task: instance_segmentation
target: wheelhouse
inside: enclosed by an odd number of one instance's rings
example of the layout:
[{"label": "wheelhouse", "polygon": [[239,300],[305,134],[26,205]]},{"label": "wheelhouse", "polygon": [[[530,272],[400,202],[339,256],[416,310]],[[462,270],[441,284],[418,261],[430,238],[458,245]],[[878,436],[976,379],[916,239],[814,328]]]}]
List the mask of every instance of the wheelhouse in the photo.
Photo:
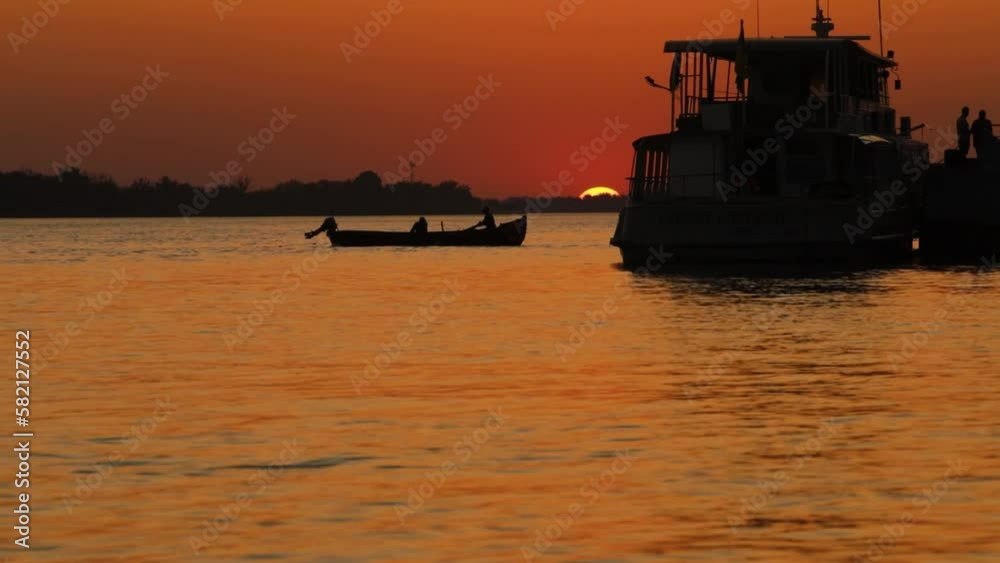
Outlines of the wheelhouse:
[{"label": "wheelhouse", "polygon": [[635,156],[630,184],[631,201],[653,201],[678,198],[720,200],[738,197],[850,196],[870,192],[894,167],[898,172],[896,113],[890,105],[890,80],[897,66],[891,51],[887,58],[871,52],[855,41],[867,37],[828,37],[833,25],[819,13],[814,27],[819,37],[714,40],[710,42],[667,41],[664,52],[674,54],[670,83],[673,132],[638,139],[634,144]]}]

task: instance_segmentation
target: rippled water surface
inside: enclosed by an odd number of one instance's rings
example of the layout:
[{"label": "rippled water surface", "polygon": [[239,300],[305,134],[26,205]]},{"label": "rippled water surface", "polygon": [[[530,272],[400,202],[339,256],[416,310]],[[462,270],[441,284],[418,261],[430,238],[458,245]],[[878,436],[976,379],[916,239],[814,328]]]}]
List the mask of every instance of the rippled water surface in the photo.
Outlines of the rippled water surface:
[{"label": "rippled water surface", "polygon": [[[638,275],[620,270],[618,254],[608,244],[615,216],[533,216],[525,247],[510,249],[336,249],[302,236],[319,218],[0,221],[0,323],[12,350],[14,330],[31,329],[32,551],[13,547],[14,456],[6,453],[0,490],[7,515],[2,552],[13,561],[526,561],[816,561],[984,562],[1000,560],[1000,416],[997,343],[1000,336],[1000,273],[984,264],[955,267],[912,266],[823,273],[771,269]],[[410,218],[342,218],[341,228],[409,228]],[[473,217],[430,218],[432,227],[472,224]]]}]

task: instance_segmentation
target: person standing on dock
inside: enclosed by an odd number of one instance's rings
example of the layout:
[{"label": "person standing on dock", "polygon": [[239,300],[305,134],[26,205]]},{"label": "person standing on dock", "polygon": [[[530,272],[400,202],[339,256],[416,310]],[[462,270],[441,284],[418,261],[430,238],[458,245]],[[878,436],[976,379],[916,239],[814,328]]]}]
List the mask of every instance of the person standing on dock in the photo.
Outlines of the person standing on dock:
[{"label": "person standing on dock", "polygon": [[992,147],[994,140],[992,132],[993,124],[987,117],[987,112],[983,110],[979,112],[979,118],[972,124],[971,131],[973,140],[979,160],[985,160]]},{"label": "person standing on dock", "polygon": [[963,159],[967,158],[970,152],[971,136],[971,131],[968,119],[971,111],[969,107],[962,107],[961,115],[958,119],[956,125],[958,137],[958,149]]}]

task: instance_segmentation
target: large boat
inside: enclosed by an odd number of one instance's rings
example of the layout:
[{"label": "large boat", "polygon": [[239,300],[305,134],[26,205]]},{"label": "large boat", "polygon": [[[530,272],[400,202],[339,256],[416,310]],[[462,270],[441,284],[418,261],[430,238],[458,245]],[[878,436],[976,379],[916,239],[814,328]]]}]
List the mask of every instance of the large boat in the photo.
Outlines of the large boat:
[{"label": "large boat", "polygon": [[672,131],[636,139],[633,172],[626,206],[621,212],[611,244],[619,248],[626,267],[635,269],[651,261],[708,262],[850,260],[857,258],[901,258],[912,253],[929,155],[927,144],[912,139],[909,117],[898,118],[889,100],[890,80],[897,68],[894,53],[874,54],[860,43],[869,37],[831,37],[834,25],[818,6],[810,37],[746,38],[742,28],[739,38],[705,41],[667,41],[664,52],[675,55],[670,77]]},{"label": "large boat", "polygon": [[472,229],[419,233],[383,231],[338,230],[330,227],[330,219],[318,230],[306,234],[307,239],[322,233],[326,233],[332,245],[346,247],[406,246],[411,247],[444,246],[521,246],[527,234],[527,217],[523,216],[515,220],[497,225],[495,229]]}]

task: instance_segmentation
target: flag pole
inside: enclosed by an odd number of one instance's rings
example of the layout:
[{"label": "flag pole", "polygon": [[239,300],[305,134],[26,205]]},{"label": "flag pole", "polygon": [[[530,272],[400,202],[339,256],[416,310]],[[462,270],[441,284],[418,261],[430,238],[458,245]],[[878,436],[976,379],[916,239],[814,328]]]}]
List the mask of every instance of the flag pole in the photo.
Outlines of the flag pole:
[{"label": "flag pole", "polygon": [[884,34],[883,19],[882,0],[878,0],[878,21],[879,29],[880,51],[880,56],[885,56],[884,47]]}]

